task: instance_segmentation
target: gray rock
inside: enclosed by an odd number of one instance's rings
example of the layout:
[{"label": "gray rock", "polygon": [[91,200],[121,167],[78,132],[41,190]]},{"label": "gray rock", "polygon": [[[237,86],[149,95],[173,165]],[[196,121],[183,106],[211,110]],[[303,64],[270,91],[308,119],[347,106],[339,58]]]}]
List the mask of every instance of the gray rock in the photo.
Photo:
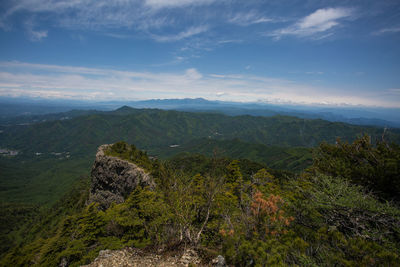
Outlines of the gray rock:
[{"label": "gray rock", "polygon": [[88,204],[95,202],[100,203],[100,208],[104,210],[108,208],[113,202],[118,203],[122,203],[137,186],[154,188],[155,184],[151,176],[148,174],[141,168],[135,164],[119,158],[105,155],[104,151],[109,148],[110,145],[101,145],[98,150],[95,161],[92,168],[91,175],[91,183],[90,194]]},{"label": "gray rock", "polygon": [[108,257],[112,256],[112,251],[108,249],[107,250],[103,250],[99,251],[99,253],[98,257],[104,258],[108,258]]},{"label": "gray rock", "polygon": [[184,266],[189,266],[189,264],[194,264],[196,265],[200,263],[200,260],[198,256],[197,252],[191,249],[186,249],[181,257],[179,262]]},{"label": "gray rock", "polygon": [[64,256],[61,260],[61,261],[58,266],[61,267],[67,267],[68,266],[68,262],[66,258]]},{"label": "gray rock", "polygon": [[224,267],[228,266],[226,264],[225,258],[223,256],[219,255],[214,259],[212,261],[212,265],[216,267]]}]

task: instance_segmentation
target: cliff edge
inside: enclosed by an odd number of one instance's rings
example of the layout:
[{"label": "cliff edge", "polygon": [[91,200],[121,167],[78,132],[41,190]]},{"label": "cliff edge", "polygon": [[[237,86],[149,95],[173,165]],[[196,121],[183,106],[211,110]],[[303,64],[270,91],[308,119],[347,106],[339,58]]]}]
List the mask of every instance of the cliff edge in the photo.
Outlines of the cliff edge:
[{"label": "cliff edge", "polygon": [[98,148],[96,158],[91,171],[91,183],[90,194],[88,204],[95,202],[100,204],[100,208],[104,210],[108,208],[113,202],[118,203],[122,203],[129,194],[138,186],[154,188],[155,184],[153,178],[145,172],[146,171],[133,163],[116,157],[107,155],[106,152],[111,145],[103,145]]}]

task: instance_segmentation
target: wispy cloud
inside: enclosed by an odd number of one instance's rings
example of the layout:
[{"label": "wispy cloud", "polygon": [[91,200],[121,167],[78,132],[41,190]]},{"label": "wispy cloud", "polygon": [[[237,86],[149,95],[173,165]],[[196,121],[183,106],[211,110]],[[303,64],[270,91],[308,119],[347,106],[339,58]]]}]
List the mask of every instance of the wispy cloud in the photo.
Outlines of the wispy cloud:
[{"label": "wispy cloud", "polygon": [[[206,31],[209,27],[205,26],[204,20],[188,19],[183,19],[182,16],[176,16],[184,11],[180,8],[198,7],[202,5],[211,4],[215,0],[148,0],[144,1],[138,0],[118,1],[98,0],[94,1],[74,0],[22,0],[16,2],[10,1],[6,10],[0,14],[0,28],[7,29],[11,27],[13,23],[17,24],[21,22],[15,18],[22,14],[22,18],[28,23],[35,18],[41,18],[41,22],[48,25],[50,21],[52,27],[58,27],[65,28],[69,30],[94,30],[110,37],[122,39],[129,38],[132,36],[146,36],[160,42],[169,42],[182,40]],[[44,30],[38,30],[33,27],[26,28],[27,35],[33,40],[40,40],[46,37],[48,32]],[[178,31],[186,26],[186,30]],[[117,31],[114,29],[121,30],[123,34]]]},{"label": "wispy cloud", "polygon": [[33,21],[32,20],[28,20],[25,24],[25,28],[27,33],[30,40],[34,42],[40,41],[48,36],[48,31],[46,30],[36,30],[34,29],[35,25]]},{"label": "wispy cloud", "polygon": [[322,8],[324,9],[319,9],[313,13],[301,19],[295,23],[285,28],[279,29],[274,31],[268,35],[273,37],[278,40],[284,36],[291,36],[289,35],[300,37],[314,37],[319,39],[324,36],[329,36],[332,34],[327,32],[340,25],[341,20],[352,18],[354,14],[353,10],[348,8]]},{"label": "wispy cloud", "polygon": [[374,35],[379,35],[388,34],[399,33],[400,31],[400,26],[396,26],[398,27],[394,27],[384,28],[379,30],[372,33]]},{"label": "wispy cloud", "polygon": [[215,2],[215,0],[145,0],[145,5],[149,6],[153,8],[163,8],[178,7],[182,7],[192,5],[202,5],[209,4],[213,2]]},{"label": "wispy cloud", "polygon": [[273,22],[274,20],[270,18],[261,15],[256,12],[252,11],[251,12],[245,13],[240,13],[236,14],[230,18],[228,20],[229,23],[235,24],[241,26],[248,26],[254,24],[264,23]]},{"label": "wispy cloud", "polygon": [[208,26],[202,25],[204,26],[201,26],[191,27],[186,30],[173,35],[164,35],[164,36],[152,34],[152,38],[159,42],[168,42],[177,41],[191,37],[205,32],[208,30]]},{"label": "wispy cloud", "polygon": [[5,22],[4,23],[3,18],[0,17],[0,29],[2,29],[6,31],[9,30],[9,26],[7,26]]},{"label": "wispy cloud", "polygon": [[123,34],[115,33],[108,32],[103,34],[105,35],[103,36],[107,36],[112,38],[121,39],[127,39],[132,38],[132,36],[127,34]]},{"label": "wispy cloud", "polygon": [[235,43],[239,43],[243,42],[243,40],[235,39],[227,39],[225,40],[220,40],[216,43],[220,44]]},{"label": "wispy cloud", "polygon": [[[365,97],[361,94],[357,96],[347,94],[345,90],[340,91],[323,89],[288,80],[241,74],[205,74],[194,68],[190,68],[177,73],[164,72],[160,73],[124,71],[112,69],[78,67],[37,64],[18,62],[0,62],[0,96],[37,96],[51,98],[62,98],[108,100],[163,98],[203,97],[210,99],[217,99],[233,101],[255,101],[260,100],[274,102],[287,102],[308,104],[315,103],[345,103],[388,106],[399,106],[398,98],[380,99],[375,96]],[[394,89],[394,94],[399,89]]]},{"label": "wispy cloud", "polygon": [[48,31],[46,30],[40,31],[30,30],[28,33],[30,37],[31,40],[34,41],[40,41],[48,36]]},{"label": "wispy cloud", "polygon": [[169,24],[170,20],[159,14],[153,11],[140,0],[118,1],[98,0],[94,1],[74,0],[23,0],[15,2],[9,2],[9,8],[2,14],[0,14],[0,21],[5,25],[12,23],[11,19],[15,14],[23,13],[25,18],[29,19],[33,16],[40,16],[52,21],[54,26],[57,26],[72,29],[103,29],[128,28],[142,29],[159,28]]},{"label": "wispy cloud", "polygon": [[314,75],[321,75],[325,73],[321,71],[309,71],[304,73],[307,73],[305,74]]}]

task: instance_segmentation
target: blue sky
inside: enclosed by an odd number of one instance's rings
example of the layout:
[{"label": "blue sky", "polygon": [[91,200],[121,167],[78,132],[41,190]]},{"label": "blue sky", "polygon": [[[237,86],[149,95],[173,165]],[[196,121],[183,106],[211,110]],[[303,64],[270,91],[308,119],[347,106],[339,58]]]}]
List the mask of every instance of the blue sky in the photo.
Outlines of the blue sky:
[{"label": "blue sky", "polygon": [[0,96],[56,98],[96,100],[134,100],[156,98],[168,98],[203,97],[207,99],[237,101],[258,101],[278,103],[381,106],[386,107],[400,107],[400,2],[396,0],[371,1],[367,0],[330,1],[304,0],[298,1],[276,0],[249,0],[245,1],[223,0],[120,0],[116,1],[108,0],[87,1],[83,0],[2,0],[0,6]]}]

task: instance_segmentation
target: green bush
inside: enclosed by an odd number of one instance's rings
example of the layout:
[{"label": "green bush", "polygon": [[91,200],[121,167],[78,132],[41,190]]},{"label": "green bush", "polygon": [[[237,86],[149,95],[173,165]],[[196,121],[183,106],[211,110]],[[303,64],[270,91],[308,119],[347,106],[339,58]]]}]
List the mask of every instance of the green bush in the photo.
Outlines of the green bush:
[{"label": "green bush", "polygon": [[399,200],[400,192],[400,146],[394,143],[390,144],[383,141],[379,142],[375,145],[372,144],[369,136],[365,135],[355,141],[351,144],[338,140],[336,145],[322,143],[319,147],[314,156],[314,160],[313,167],[314,171],[324,173],[336,177],[343,177],[356,184],[364,186],[371,190],[377,195],[385,199],[391,200],[392,199]]},{"label": "green bush", "polygon": [[[128,144],[121,142],[114,144],[107,153],[133,162],[143,167],[154,176],[157,184],[155,189],[137,187],[127,198],[124,203],[112,204],[105,212],[98,209],[96,204],[84,205],[87,195],[78,190],[57,205],[49,216],[54,215],[57,220],[44,219],[42,226],[34,227],[27,242],[10,250],[0,261],[1,266],[55,266],[66,260],[72,267],[88,263],[103,249],[119,249],[129,245],[138,248],[177,245],[191,246],[225,256],[229,264],[241,266],[397,266],[399,261],[400,233],[400,209],[392,203],[381,201],[364,187],[382,186],[386,178],[394,174],[398,147],[380,144],[372,146],[365,136],[353,144],[321,145],[315,159],[314,167],[310,171],[299,176],[284,172],[275,171],[253,162],[211,158],[200,156],[182,156],[169,162],[151,161],[145,153]],[[364,165],[353,167],[354,160]],[[360,175],[360,180],[355,179],[356,175]]]}]

